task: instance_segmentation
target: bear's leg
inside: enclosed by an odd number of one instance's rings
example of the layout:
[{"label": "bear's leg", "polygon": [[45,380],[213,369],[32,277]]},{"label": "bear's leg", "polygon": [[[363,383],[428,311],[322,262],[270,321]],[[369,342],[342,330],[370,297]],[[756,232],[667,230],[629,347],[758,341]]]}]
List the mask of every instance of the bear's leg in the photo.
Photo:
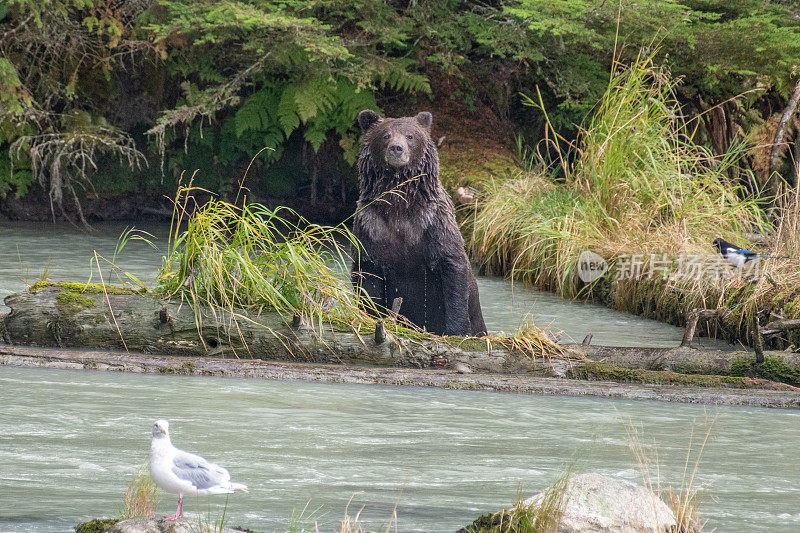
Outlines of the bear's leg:
[{"label": "bear's leg", "polygon": [[484,336],[487,334],[487,330],[482,313],[479,296],[477,281],[470,270],[469,287],[469,317],[471,332],[471,336]]},{"label": "bear's leg", "polygon": [[351,281],[357,293],[363,296],[368,295],[379,312],[384,314],[391,305],[390,301],[387,305],[387,297],[386,293],[387,285],[384,273],[382,269],[370,261],[356,259],[351,270]]},{"label": "bear's leg", "polygon": [[442,261],[441,269],[442,285],[444,299],[446,335],[470,336],[472,332],[469,315],[469,297],[470,289],[468,281],[472,273],[464,262],[448,258]]}]

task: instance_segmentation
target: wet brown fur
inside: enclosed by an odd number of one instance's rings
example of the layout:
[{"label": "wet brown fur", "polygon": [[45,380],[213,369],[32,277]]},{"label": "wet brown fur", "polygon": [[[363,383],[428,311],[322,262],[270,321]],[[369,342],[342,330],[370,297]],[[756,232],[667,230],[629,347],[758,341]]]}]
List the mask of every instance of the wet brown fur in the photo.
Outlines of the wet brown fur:
[{"label": "wet brown fur", "polygon": [[364,247],[353,264],[352,278],[357,290],[364,290],[381,309],[390,309],[394,298],[403,297],[401,314],[413,323],[434,333],[452,335],[484,335],[486,330],[480,307],[478,291],[455,217],[454,206],[438,179],[439,163],[436,147],[430,136],[432,115],[424,111],[415,117],[381,118],[370,109],[359,113],[359,122],[364,133],[358,160],[360,192],[353,230]]}]

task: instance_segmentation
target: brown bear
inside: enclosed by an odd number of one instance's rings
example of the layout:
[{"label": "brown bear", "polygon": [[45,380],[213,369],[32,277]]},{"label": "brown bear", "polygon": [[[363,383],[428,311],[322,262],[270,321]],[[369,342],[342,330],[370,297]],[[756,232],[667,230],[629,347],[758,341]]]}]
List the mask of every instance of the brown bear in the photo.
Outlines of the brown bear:
[{"label": "brown bear", "polygon": [[433,333],[442,335],[481,336],[487,333],[480,305],[477,285],[456,220],[453,203],[438,179],[439,167],[437,148],[430,135],[433,116],[428,112],[422,112],[414,117],[394,118],[380,118],[373,110],[362,110],[357,118],[363,132],[358,161],[360,194],[354,219],[354,233],[364,248],[355,257],[351,275],[356,290],[365,291],[382,312],[390,309],[395,298],[402,297],[401,314],[412,323]]}]

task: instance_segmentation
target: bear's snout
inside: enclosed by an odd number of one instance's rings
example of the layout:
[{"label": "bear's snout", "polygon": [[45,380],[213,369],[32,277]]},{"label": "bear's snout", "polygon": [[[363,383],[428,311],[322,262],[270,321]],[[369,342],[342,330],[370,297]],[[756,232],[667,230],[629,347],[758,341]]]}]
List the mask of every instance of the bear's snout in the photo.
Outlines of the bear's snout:
[{"label": "bear's snout", "polygon": [[385,160],[388,165],[395,167],[401,167],[407,165],[410,160],[410,151],[404,135],[393,135],[389,142],[385,152]]}]

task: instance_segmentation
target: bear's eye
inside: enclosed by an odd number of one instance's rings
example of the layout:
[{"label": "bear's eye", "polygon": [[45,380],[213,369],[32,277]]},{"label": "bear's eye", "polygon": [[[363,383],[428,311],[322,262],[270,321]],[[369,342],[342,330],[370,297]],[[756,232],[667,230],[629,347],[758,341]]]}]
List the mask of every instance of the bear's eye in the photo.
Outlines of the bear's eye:
[{"label": "bear's eye", "polygon": [[388,140],[390,138],[390,134],[389,133],[385,133],[387,134],[384,134],[383,139]]},{"label": "bear's eye", "polygon": [[409,134],[405,137],[407,137],[407,139],[411,140],[413,139],[413,135],[411,134]]}]

